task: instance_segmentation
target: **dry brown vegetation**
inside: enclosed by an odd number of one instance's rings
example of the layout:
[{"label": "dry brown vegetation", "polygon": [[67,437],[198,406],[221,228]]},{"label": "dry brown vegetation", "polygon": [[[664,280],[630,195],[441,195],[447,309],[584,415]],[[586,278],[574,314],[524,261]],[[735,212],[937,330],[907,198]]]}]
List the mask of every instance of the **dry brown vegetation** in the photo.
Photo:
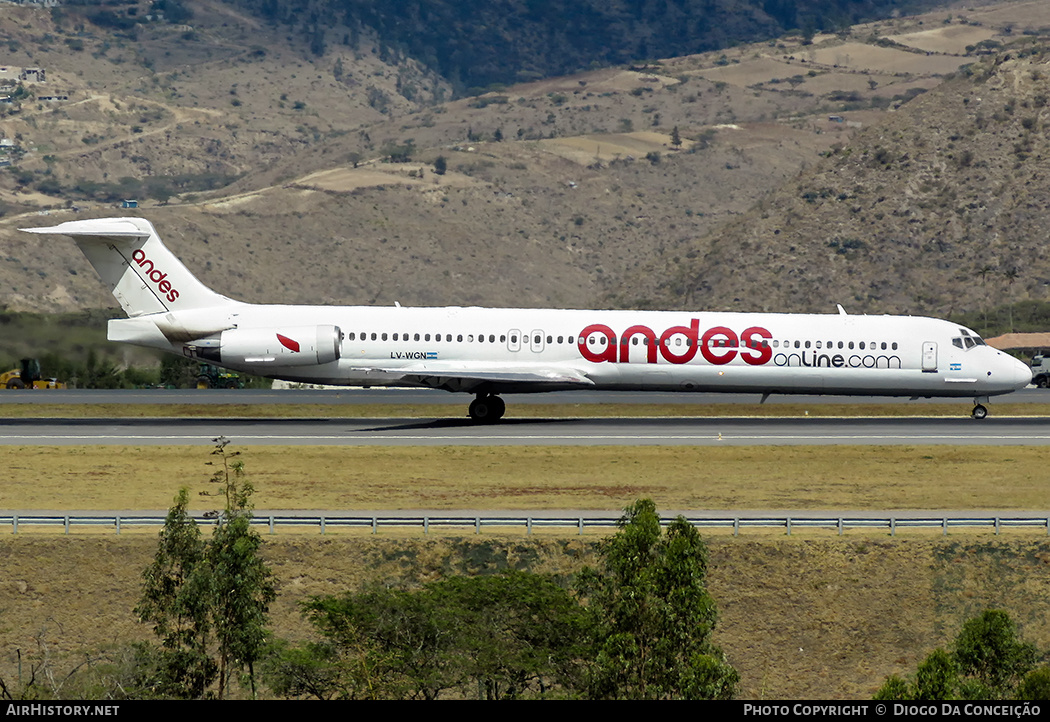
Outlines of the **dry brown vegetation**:
[{"label": "dry brown vegetation", "polygon": [[[845,539],[712,537],[708,541],[713,556],[708,581],[721,613],[716,638],[741,674],[741,697],[753,699],[854,699],[870,696],[890,673],[907,674],[930,651],[953,638],[965,620],[986,608],[1005,608],[1022,626],[1024,636],[1045,649],[1050,643],[1046,565],[1050,559],[1050,544],[1032,539],[995,539],[989,536],[924,537],[918,533],[896,539],[849,536]],[[22,650],[24,669],[47,655],[60,671],[82,660],[86,651],[148,638],[150,632],[132,619],[142,571],[155,550],[155,539],[142,535],[116,537],[37,537],[21,535],[0,541],[5,573],[0,588],[3,629],[0,638],[0,671],[8,680],[16,676],[15,651]],[[590,541],[497,536],[432,538],[350,537],[324,538],[284,534],[267,540],[263,549],[279,580],[279,595],[273,610],[275,634],[299,640],[310,633],[297,604],[312,594],[338,593],[371,582],[416,584],[452,573],[477,573],[514,567],[568,576],[590,558]]]},{"label": "dry brown vegetation", "polygon": [[[951,125],[974,120],[955,106],[976,86],[960,79],[890,114],[909,93],[937,86],[943,73],[982,57],[957,44],[973,38],[1023,44],[1046,23],[1027,3],[1006,3],[961,14],[946,11],[863,26],[804,46],[798,37],[665,61],[644,72],[613,68],[511,87],[485,96],[446,101],[448,86],[412,62],[383,65],[365,40],[358,52],[333,44],[322,58],[217,3],[202,4],[191,34],[149,26],[134,40],[54,22],[49,13],[11,6],[0,13],[0,29],[11,38],[9,64],[46,66],[50,81],[36,90],[69,89],[69,103],[29,103],[3,120],[3,133],[28,151],[16,165],[64,184],[195,174],[243,175],[221,192],[178,194],[164,206],[144,200],[138,212],[156,222],[177,253],[209,284],[249,301],[591,307],[604,305],[825,310],[836,299],[853,309],[903,312],[975,308],[993,296],[1023,298],[1037,293],[1042,272],[1026,263],[1015,283],[999,283],[986,271],[975,295],[970,280],[986,264],[997,274],[1040,254],[1029,230],[1042,223],[1038,192],[1021,186],[1042,154],[1036,131],[1023,170],[1008,168],[1018,127],[1032,114],[1038,89],[1020,83],[1011,122],[990,121],[979,133],[941,142]],[[0,197],[11,213],[0,225],[0,302],[17,309],[112,305],[108,292],[72,246],[59,240],[41,255],[39,241],[12,230],[44,220],[14,213],[51,205],[51,223],[70,218],[65,194],[46,196],[7,172],[0,173]],[[797,175],[816,166],[825,174],[846,151],[820,162],[819,154],[841,146],[854,158],[876,154],[881,143],[913,165],[830,181],[834,199],[859,187],[859,202],[827,201],[813,175]],[[897,218],[890,222],[892,212],[937,200],[958,182],[950,161],[972,145],[972,184],[941,210]],[[895,244],[938,244],[945,223],[953,249],[930,259],[896,252]],[[378,164],[388,148],[413,142],[410,164]],[[867,250],[839,255],[828,242],[863,239]],[[78,202],[84,215],[119,214],[111,206]],[[439,178],[431,168],[438,154],[447,157],[450,173]],[[836,204],[863,209],[840,220],[827,209]],[[777,200],[806,193],[812,184],[819,202]],[[994,197],[1023,197],[999,213]],[[668,143],[675,126],[685,140],[680,151]],[[917,136],[935,160],[910,147]],[[987,174],[980,164],[1004,146]],[[975,202],[989,211],[957,210]],[[1006,240],[988,242],[989,228]]]},{"label": "dry brown vegetation", "polygon": [[[1044,447],[916,446],[655,447],[329,447],[325,446],[251,447],[245,451],[246,468],[257,488],[258,509],[355,510],[396,509],[465,509],[510,510],[619,509],[643,496],[654,499],[661,509],[818,509],[839,510],[932,509],[1044,509],[1047,451]],[[135,446],[0,447],[0,468],[6,469],[1,507],[9,510],[166,509],[179,485],[202,486],[207,452],[200,447]],[[207,501],[195,500],[192,509],[209,510]]]}]

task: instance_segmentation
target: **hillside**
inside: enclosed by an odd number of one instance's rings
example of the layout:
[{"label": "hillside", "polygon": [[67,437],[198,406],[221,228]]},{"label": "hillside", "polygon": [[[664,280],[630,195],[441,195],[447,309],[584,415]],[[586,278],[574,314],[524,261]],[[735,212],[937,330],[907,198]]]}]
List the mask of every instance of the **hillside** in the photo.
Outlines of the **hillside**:
[{"label": "hillside", "polygon": [[[824,275],[829,266],[851,292],[840,296],[851,310],[933,308],[954,292],[962,310],[984,302],[960,290],[982,252],[960,237],[956,257],[940,257],[922,292],[934,300],[915,304],[876,268],[875,293],[858,280],[862,254],[851,230],[824,253],[796,253],[780,242],[797,232],[770,214],[776,198],[800,196],[798,237],[824,238],[816,220],[834,204],[820,195],[840,182],[815,180],[844,157],[855,159],[922,129],[923,118],[981,79],[960,74],[946,88],[928,92],[961,66],[984,62],[1005,44],[1029,42],[1050,25],[1050,12],[1038,2],[1002,3],[962,13],[946,11],[858,26],[835,35],[791,36],[715,52],[535,81],[452,101],[450,83],[416,61],[381,49],[376,38],[362,33],[356,49],[332,42],[317,56],[299,34],[286,34],[217,0],[192,1],[193,25],[145,24],[118,33],[67,14],[11,6],[0,9],[12,65],[46,68],[47,81],[23,83],[29,95],[0,106],[0,154],[11,162],[0,178],[0,303],[12,309],[61,310],[114,305],[74,246],[56,239],[41,253],[41,241],[13,229],[87,216],[126,215],[119,200],[130,197],[201,279],[228,294],[248,301],[523,306],[693,306],[827,310]],[[1029,113],[1019,94],[1012,122],[990,119],[978,134],[990,153],[1000,142],[1011,148]],[[752,229],[769,253],[728,240],[741,229]],[[889,164],[881,197],[903,187]],[[1010,292],[1034,294],[1038,284],[1016,281]],[[433,170],[439,155],[447,159],[447,174]],[[67,100],[40,100],[62,87]],[[754,298],[755,287],[769,287],[769,298]],[[1042,134],[1028,134],[1035,150]],[[677,127],[683,144],[671,145]]]},{"label": "hillside", "polygon": [[694,260],[664,259],[653,274],[672,278],[662,289],[663,302],[716,308],[827,309],[836,301],[855,311],[945,314],[961,310],[980,310],[1009,300],[1044,299],[1050,279],[1050,261],[1044,241],[1050,205],[1050,107],[1050,49],[1045,43],[1017,43],[1014,50],[975,63],[966,71],[834,148],[822,162],[769,196],[751,211],[691,245]]},{"label": "hillside", "polygon": [[936,0],[839,0],[833,4],[820,0],[669,0],[660,3],[629,0],[407,0],[393,4],[379,0],[270,0],[266,3],[233,0],[240,7],[274,26],[302,36],[315,53],[340,42],[353,47],[362,31],[374,33],[382,53],[403,53],[430,66],[459,89],[482,88],[574,73],[597,66],[644,63],[654,58],[688,55],[781,36],[790,31],[831,31],[864,21],[918,12],[938,4]]}]

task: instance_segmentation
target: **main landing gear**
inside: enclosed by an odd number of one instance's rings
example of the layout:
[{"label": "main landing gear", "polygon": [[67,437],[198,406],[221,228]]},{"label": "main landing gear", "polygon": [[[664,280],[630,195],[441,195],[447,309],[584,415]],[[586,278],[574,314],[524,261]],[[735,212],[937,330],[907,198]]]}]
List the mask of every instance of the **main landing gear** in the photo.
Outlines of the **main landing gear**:
[{"label": "main landing gear", "polygon": [[473,421],[479,423],[492,423],[497,421],[504,415],[506,408],[504,401],[498,396],[487,394],[478,394],[474,401],[471,402],[468,409],[468,414]]},{"label": "main landing gear", "polygon": [[975,400],[975,405],[971,413],[972,418],[976,420],[982,420],[986,418],[988,414],[988,410],[982,403],[987,401],[987,397],[977,397]]}]

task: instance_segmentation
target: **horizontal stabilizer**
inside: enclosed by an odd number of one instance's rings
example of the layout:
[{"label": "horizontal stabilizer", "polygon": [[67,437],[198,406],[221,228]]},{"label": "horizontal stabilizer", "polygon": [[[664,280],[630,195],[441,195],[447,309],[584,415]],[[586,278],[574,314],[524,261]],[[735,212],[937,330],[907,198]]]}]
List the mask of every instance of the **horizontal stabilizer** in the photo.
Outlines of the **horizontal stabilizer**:
[{"label": "horizontal stabilizer", "polygon": [[42,234],[56,234],[72,236],[86,236],[103,238],[107,237],[128,238],[148,238],[152,231],[152,227],[144,228],[134,224],[133,219],[123,218],[104,218],[65,222],[53,227],[25,228],[19,230],[31,233]]},{"label": "horizontal stabilizer", "polygon": [[165,246],[149,221],[141,218],[100,218],[65,222],[55,226],[21,229],[34,234],[58,234],[72,237],[128,315],[132,317],[229,305],[233,302],[203,285]]}]

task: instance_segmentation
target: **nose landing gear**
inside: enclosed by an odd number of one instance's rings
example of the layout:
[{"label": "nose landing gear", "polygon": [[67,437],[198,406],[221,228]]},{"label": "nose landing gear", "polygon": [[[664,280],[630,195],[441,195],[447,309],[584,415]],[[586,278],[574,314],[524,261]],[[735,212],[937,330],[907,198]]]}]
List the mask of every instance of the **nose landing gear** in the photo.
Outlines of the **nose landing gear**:
[{"label": "nose landing gear", "polygon": [[468,413],[471,419],[477,423],[493,423],[499,420],[504,414],[506,409],[504,401],[498,396],[486,394],[478,394],[474,401],[471,402],[468,409]]},{"label": "nose landing gear", "polygon": [[977,397],[974,401],[975,405],[971,413],[972,418],[976,420],[982,420],[986,418],[988,414],[988,409],[983,405],[987,401],[987,397]]}]

